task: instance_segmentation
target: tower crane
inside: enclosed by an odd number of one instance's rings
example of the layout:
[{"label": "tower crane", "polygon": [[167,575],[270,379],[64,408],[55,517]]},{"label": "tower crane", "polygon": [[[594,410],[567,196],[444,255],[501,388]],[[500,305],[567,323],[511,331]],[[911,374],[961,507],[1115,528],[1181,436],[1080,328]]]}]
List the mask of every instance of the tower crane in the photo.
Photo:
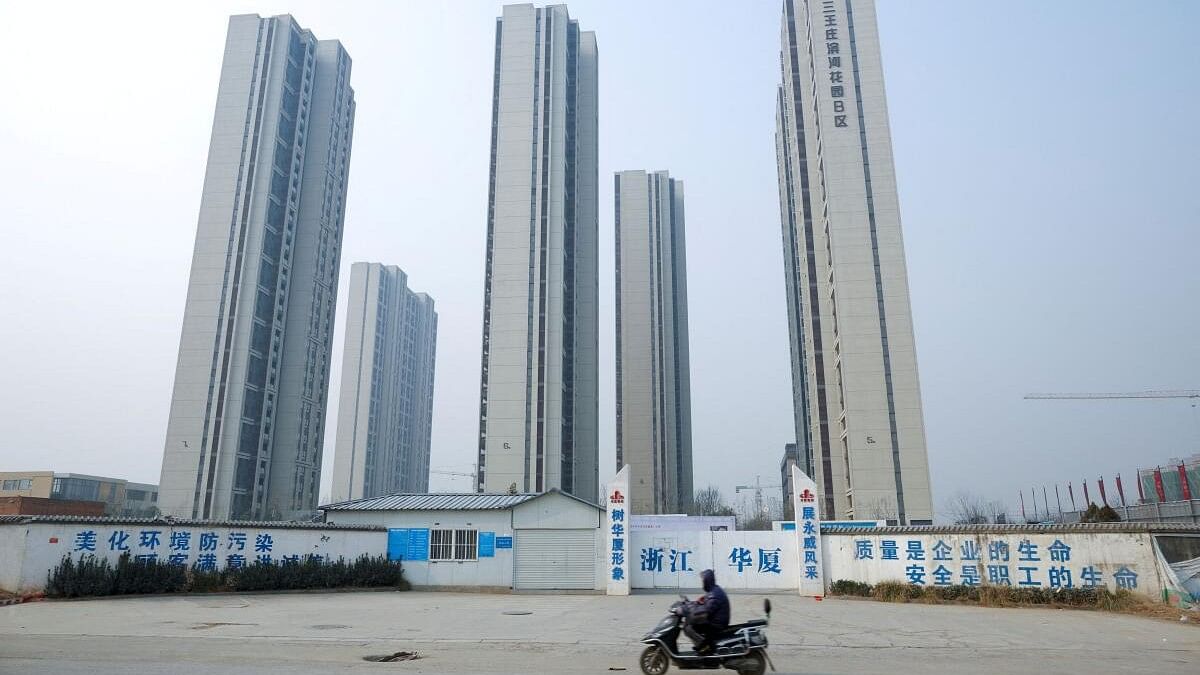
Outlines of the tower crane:
[{"label": "tower crane", "polygon": [[432,469],[428,472],[432,474],[448,476],[465,477],[472,479],[472,490],[476,490],[475,482],[477,475],[474,469],[474,465],[472,465],[473,469],[471,473],[443,470],[436,470]]},{"label": "tower crane", "polygon": [[1200,390],[1150,390],[1152,391],[1108,393],[1035,393],[1027,394],[1023,398],[1029,400],[1073,400],[1124,399],[1200,399]]},{"label": "tower crane", "polygon": [[761,476],[756,476],[756,481],[755,485],[739,485],[735,487],[735,494],[747,490],[753,490],[755,494],[755,508],[756,516],[760,517],[764,515],[763,489],[782,488],[782,485],[771,485],[763,486],[761,483]]}]

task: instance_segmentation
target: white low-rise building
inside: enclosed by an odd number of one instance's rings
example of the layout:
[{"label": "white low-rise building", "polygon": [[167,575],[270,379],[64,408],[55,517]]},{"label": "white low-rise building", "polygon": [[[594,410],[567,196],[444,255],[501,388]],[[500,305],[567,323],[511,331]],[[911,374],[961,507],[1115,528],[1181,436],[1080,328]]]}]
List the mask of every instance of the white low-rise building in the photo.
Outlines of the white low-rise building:
[{"label": "white low-rise building", "polygon": [[340,525],[370,525],[388,528],[388,557],[403,560],[405,578],[416,588],[506,590],[604,590],[607,567],[600,564],[603,541],[600,527],[603,508],[554,489],[541,494],[399,494],[341,502],[320,507],[328,523]]}]

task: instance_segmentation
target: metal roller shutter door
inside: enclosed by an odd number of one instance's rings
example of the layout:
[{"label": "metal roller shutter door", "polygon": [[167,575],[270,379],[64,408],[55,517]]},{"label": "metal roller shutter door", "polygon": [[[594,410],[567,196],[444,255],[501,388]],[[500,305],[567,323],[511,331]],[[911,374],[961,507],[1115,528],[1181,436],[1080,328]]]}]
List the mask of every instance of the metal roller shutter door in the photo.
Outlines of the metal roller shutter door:
[{"label": "metal roller shutter door", "polygon": [[595,589],[596,562],[595,530],[516,530],[515,535],[515,563],[514,588],[519,589]]}]

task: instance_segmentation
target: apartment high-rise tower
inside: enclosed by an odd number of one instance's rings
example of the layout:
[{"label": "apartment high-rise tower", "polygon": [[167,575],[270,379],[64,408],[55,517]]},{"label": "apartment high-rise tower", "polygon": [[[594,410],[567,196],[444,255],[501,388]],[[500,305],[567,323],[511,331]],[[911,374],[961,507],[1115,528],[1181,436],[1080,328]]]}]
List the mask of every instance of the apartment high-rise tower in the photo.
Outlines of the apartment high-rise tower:
[{"label": "apartment high-rise tower", "polygon": [[680,513],[688,511],[693,499],[690,384],[683,182],[670,178],[668,172],[623,171],[615,175],[617,389],[616,394],[617,469],[628,463],[637,488],[631,490],[634,513]]},{"label": "apartment high-rise tower", "polygon": [[407,275],[397,267],[363,262],[352,265],[335,451],[332,498],[336,501],[373,497],[398,492],[428,492],[437,319],[433,299],[424,293],[415,293],[407,287]]},{"label": "apartment high-rise tower", "polygon": [[159,506],[164,513],[182,517],[222,519],[287,519],[311,515],[317,502],[348,169],[355,104],[350,82],[351,59],[337,40],[319,40],[288,16],[239,15],[230,18],[200,209],[162,467]]},{"label": "apartment high-rise tower", "polygon": [[581,29],[563,6],[506,5],[496,27],[482,351],[478,486],[482,492],[541,491],[556,487],[590,501],[598,499],[598,230],[597,57],[595,34]]},{"label": "apartment high-rise tower", "polygon": [[826,517],[882,519],[909,525],[932,522],[932,500],[905,259],[874,3],[870,0],[784,0],[782,25],[781,84],[778,90],[776,138],[799,465],[818,483]]}]

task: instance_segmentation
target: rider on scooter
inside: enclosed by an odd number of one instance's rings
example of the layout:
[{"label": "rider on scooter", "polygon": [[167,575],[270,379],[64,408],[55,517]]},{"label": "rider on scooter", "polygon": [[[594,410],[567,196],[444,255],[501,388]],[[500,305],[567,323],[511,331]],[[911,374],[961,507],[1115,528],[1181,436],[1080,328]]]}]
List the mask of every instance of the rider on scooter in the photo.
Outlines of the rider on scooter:
[{"label": "rider on scooter", "polygon": [[711,640],[729,625],[730,619],[730,605],[727,595],[721,587],[716,584],[714,571],[710,569],[705,569],[700,574],[705,595],[697,601],[697,610],[707,616],[706,620],[695,625],[690,620],[687,627],[689,635],[697,645],[697,653],[705,653],[712,650]]}]

